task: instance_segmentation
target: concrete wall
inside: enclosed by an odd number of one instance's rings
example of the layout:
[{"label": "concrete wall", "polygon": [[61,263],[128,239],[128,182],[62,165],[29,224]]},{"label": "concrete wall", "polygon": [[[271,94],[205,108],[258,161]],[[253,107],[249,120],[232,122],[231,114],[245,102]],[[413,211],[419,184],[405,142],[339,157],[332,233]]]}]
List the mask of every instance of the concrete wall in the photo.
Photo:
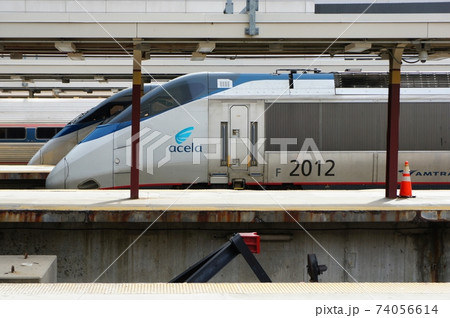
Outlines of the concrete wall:
[{"label": "concrete wall", "polygon": [[[200,259],[221,246],[233,232],[254,231],[263,234],[289,234],[293,238],[289,241],[261,241],[261,254],[256,256],[274,282],[295,282],[308,281],[306,266],[308,253],[316,253],[319,263],[328,265],[328,271],[319,278],[324,282],[338,282],[353,281],[349,273],[359,282],[415,282],[450,281],[450,270],[447,265],[450,259],[448,224],[393,224],[389,223],[371,224],[308,224],[309,233],[328,251],[329,255],[295,224],[256,224],[244,225],[224,224],[214,225],[202,224],[156,225],[149,229],[97,282],[166,282]],[[99,225],[2,223],[0,227],[0,254],[53,254],[58,256],[58,282],[93,282],[136,238],[148,224],[107,224]],[[242,257],[239,256],[211,281],[218,282],[250,282],[257,280]],[[348,274],[334,261],[332,257],[346,269]]]}]

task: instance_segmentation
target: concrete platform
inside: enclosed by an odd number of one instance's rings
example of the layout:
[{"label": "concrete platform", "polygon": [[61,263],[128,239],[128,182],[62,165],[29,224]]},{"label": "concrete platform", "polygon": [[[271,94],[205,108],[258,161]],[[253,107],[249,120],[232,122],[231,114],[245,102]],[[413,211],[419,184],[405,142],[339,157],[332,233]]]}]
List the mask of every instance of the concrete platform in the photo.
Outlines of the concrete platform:
[{"label": "concrete platform", "polygon": [[246,222],[334,222],[381,222],[450,221],[450,190],[429,190],[413,191],[417,198],[403,199],[385,199],[383,189],[371,190],[340,191],[334,190],[285,191],[185,190],[141,190],[139,200],[129,200],[129,190],[0,190],[0,222],[152,222],[156,220],[160,222]]},{"label": "concrete platform", "polygon": [[45,188],[45,181],[48,175],[54,167],[53,165],[0,165],[0,189],[40,189]]},{"label": "concrete platform", "polygon": [[201,283],[179,284],[160,283],[94,284],[49,284],[41,285],[23,284],[19,285],[5,284],[0,285],[0,297],[5,300],[24,299],[75,299],[79,300],[86,299],[176,299],[224,299],[233,300],[269,299],[328,300],[332,299],[377,300],[441,300],[448,301],[450,294],[450,283],[312,283]]},{"label": "concrete platform", "polygon": [[54,167],[53,165],[0,165],[0,179],[5,180],[28,179],[41,179],[45,180],[48,175]]},{"label": "concrete platform", "polygon": [[57,263],[55,255],[27,255],[26,259],[24,255],[0,255],[0,283],[57,283]]}]

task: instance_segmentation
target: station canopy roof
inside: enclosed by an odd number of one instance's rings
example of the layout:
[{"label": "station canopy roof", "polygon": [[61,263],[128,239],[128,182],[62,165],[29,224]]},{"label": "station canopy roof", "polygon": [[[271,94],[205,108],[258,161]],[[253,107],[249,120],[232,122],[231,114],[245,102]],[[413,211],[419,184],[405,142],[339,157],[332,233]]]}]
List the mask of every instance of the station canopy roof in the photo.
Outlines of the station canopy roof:
[{"label": "station canopy roof", "polygon": [[83,60],[95,58],[119,58],[130,59],[135,48],[141,49],[144,58],[173,57],[182,57],[197,61],[207,58],[229,59],[306,56],[317,57],[346,57],[354,55],[364,55],[382,59],[387,59],[389,50],[399,45],[405,45],[404,55],[409,61],[434,60],[450,57],[450,2],[437,0],[432,2],[398,1],[397,7],[392,1],[369,1],[361,0],[353,6],[341,1],[286,1],[258,0],[258,11],[252,12],[245,4],[253,1],[234,0],[234,10],[227,9],[227,5],[233,1],[220,0],[208,1],[176,0],[170,7],[166,1],[16,1],[3,1],[0,11],[0,57],[14,59],[34,59],[67,57],[73,60]]}]

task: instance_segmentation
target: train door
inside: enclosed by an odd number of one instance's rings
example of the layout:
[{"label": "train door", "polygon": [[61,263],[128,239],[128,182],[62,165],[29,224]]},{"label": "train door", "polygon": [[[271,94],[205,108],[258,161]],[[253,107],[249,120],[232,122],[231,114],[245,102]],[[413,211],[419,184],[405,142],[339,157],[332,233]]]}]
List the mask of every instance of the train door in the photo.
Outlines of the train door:
[{"label": "train door", "polygon": [[232,105],[230,108],[230,139],[229,137],[230,158],[229,167],[233,170],[239,170],[244,171],[248,170],[248,160],[249,150],[247,146],[248,144],[248,109],[249,105]]},{"label": "train door", "polygon": [[210,142],[215,144],[215,156],[210,154],[208,162],[209,175],[211,184],[231,184],[236,188],[243,187],[249,184],[257,184],[263,182],[264,165],[264,144],[263,140],[264,134],[264,101],[234,102],[225,102],[218,100],[211,100],[209,110],[209,130]]},{"label": "train door", "polygon": [[114,132],[113,162],[114,180],[114,187],[119,187],[130,184],[130,174],[131,158],[129,158],[131,152],[130,143],[128,142],[126,137],[130,135],[129,129],[123,129],[127,132],[125,133],[122,131]]}]

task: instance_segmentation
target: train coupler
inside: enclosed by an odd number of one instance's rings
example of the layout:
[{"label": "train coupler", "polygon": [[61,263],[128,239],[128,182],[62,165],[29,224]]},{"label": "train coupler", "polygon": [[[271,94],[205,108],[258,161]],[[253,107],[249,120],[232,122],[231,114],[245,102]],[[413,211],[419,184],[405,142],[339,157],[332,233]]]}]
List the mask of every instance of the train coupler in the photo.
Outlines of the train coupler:
[{"label": "train coupler", "polygon": [[245,189],[245,179],[233,179],[232,182],[232,186],[234,190],[241,190]]}]

